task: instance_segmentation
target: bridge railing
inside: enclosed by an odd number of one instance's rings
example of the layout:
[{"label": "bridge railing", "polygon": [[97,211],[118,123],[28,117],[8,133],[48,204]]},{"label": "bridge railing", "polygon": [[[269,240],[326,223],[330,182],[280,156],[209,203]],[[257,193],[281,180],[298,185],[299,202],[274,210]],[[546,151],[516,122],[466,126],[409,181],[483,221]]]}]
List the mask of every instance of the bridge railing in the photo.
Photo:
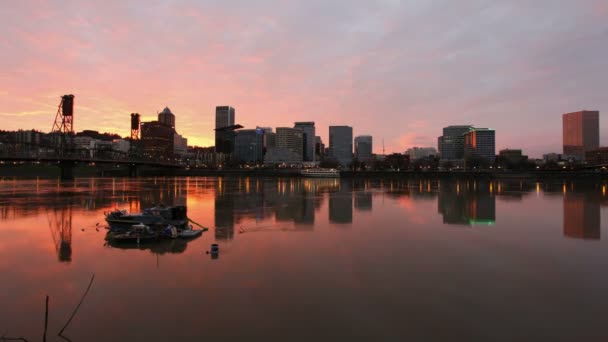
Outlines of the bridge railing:
[{"label": "bridge railing", "polygon": [[178,160],[165,159],[149,157],[138,155],[131,155],[114,151],[104,150],[95,151],[91,150],[60,151],[44,150],[4,149],[0,149],[0,160],[11,161],[50,161],[55,160],[60,161],[65,160],[94,163],[95,162],[104,162],[131,163],[157,165],[174,166],[178,166],[183,164]]}]

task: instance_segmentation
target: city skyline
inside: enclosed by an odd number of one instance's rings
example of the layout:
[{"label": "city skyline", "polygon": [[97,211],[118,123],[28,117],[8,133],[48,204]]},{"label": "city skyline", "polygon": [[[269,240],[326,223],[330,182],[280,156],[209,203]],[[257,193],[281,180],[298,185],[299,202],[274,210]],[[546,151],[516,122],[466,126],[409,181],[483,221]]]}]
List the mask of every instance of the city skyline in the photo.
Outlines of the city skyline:
[{"label": "city skyline", "polygon": [[[180,132],[192,145],[213,146],[215,106],[227,104],[239,110],[239,123],[249,129],[257,126],[290,127],[297,121],[314,121],[323,141],[328,142],[328,126],[351,125],[354,136],[364,133],[385,142],[387,152],[401,152],[412,146],[434,146],[443,126],[466,124],[497,129],[496,150],[521,147],[525,153],[538,158],[544,153],[561,151],[561,114],[583,110],[606,110],[608,103],[602,84],[608,73],[608,48],[602,42],[607,30],[608,5],[601,1],[588,0],[576,2],[494,3],[487,1],[468,1],[457,5],[447,2],[333,2],[281,3],[260,1],[233,6],[190,2],[70,4],[60,1],[47,3],[21,2],[0,9],[4,51],[12,51],[0,59],[3,70],[0,100],[4,104],[0,114],[4,130],[33,129],[49,132],[61,94],[75,94],[75,128],[114,132],[128,137],[130,112],[141,113],[143,122],[150,121],[167,105],[176,114]],[[605,120],[600,119],[600,146],[608,145]],[[381,153],[381,144],[375,144],[374,153]]]}]

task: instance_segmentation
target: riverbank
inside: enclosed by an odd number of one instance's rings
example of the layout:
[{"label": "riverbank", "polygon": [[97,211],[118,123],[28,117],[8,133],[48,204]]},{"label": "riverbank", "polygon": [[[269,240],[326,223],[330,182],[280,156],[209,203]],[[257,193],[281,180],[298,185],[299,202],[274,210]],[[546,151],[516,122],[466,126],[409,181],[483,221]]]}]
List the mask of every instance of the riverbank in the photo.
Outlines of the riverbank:
[{"label": "riverbank", "polygon": [[[425,171],[341,171],[341,178],[376,178],[380,179],[393,178],[455,179],[459,178],[532,180],[559,179],[608,180],[608,172],[586,171],[540,170],[536,171]],[[172,169],[148,167],[140,167],[137,175],[143,177],[148,177],[152,176],[161,177],[165,176],[196,177],[301,177],[300,170],[294,169],[224,169],[220,170],[208,169]],[[60,170],[57,166],[46,164],[5,164],[0,166],[0,177],[23,178],[60,178]],[[74,177],[78,178],[97,177],[129,177],[129,170],[127,166],[100,165],[81,165],[74,168]]]}]

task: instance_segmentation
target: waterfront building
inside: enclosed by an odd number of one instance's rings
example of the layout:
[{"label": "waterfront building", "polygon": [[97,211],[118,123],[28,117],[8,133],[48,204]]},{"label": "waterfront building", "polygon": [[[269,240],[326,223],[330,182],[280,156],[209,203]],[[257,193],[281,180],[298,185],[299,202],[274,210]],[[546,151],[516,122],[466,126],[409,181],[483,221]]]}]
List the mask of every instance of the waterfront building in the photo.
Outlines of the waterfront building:
[{"label": "waterfront building", "polygon": [[175,129],[175,116],[167,106],[158,114],[157,121],[141,122],[141,144],[144,156],[150,158],[164,160],[172,159],[176,156],[185,156],[187,153],[187,139],[177,133]]},{"label": "waterfront building", "polygon": [[302,130],[303,138],[303,162],[315,162],[316,158],[315,157],[315,122],[295,122],[294,127]]},{"label": "waterfront building", "polygon": [[438,138],[438,148],[441,154],[441,160],[452,161],[462,160],[464,157],[464,134],[474,127],[470,125],[455,125],[443,128],[443,135]]},{"label": "waterfront building", "polygon": [[76,136],[73,138],[74,146],[77,150],[81,150],[85,149],[87,150],[91,149],[91,143],[93,139],[92,137],[88,136]]},{"label": "waterfront building", "polygon": [[352,161],[353,149],[353,129],[349,126],[329,126],[329,156],[335,160],[342,166],[347,168]]},{"label": "waterfront building", "polygon": [[112,142],[112,150],[122,153],[126,154],[129,152],[130,148],[130,142],[126,140],[122,139],[113,139]]},{"label": "waterfront building", "polygon": [[225,129],[235,125],[235,109],[230,106],[216,106],[215,129],[215,152],[218,153],[231,154],[234,149],[234,140],[235,132],[231,129]]},{"label": "waterfront building", "polygon": [[473,160],[475,159],[484,161],[491,164],[495,161],[495,132],[493,129],[485,128],[470,128],[468,132],[464,134],[464,158],[467,160]]},{"label": "waterfront building", "polygon": [[417,160],[422,158],[433,157],[437,156],[438,154],[437,150],[435,148],[431,147],[412,147],[405,151],[405,154],[408,155],[411,161]]},{"label": "waterfront building", "polygon": [[19,129],[18,131],[12,133],[13,137],[14,137],[13,141],[17,144],[28,145],[36,145],[34,146],[40,145],[42,133],[34,130],[23,130]]},{"label": "waterfront building", "polygon": [[318,159],[325,155],[325,145],[324,145],[320,136],[316,136],[315,139],[315,153]]},{"label": "waterfront building", "polygon": [[170,126],[164,124],[158,121],[153,121],[149,122],[141,122],[141,142],[144,156],[149,158],[158,159],[163,159],[172,158],[174,153],[174,129]]},{"label": "waterfront building", "polygon": [[546,153],[548,154],[543,154],[543,158],[542,158],[544,163],[551,162],[557,162],[561,160],[562,160],[562,155],[557,153]]},{"label": "waterfront building", "polygon": [[524,155],[521,149],[504,149],[499,151],[499,155],[500,159],[509,164],[517,164],[528,161],[528,156]]},{"label": "waterfront building", "polygon": [[186,156],[187,152],[187,138],[186,138],[179,134],[175,133],[174,136],[174,154],[181,157]]},{"label": "waterfront building", "polygon": [[263,161],[264,143],[264,131],[260,128],[252,129],[240,130],[235,132],[235,149],[234,153],[236,161],[247,163],[259,163]]},{"label": "waterfront building", "polygon": [[585,161],[590,165],[608,165],[608,147],[602,147],[597,149],[591,150],[585,152]]},{"label": "waterfront building", "polygon": [[276,133],[272,132],[268,133],[265,133],[265,146],[266,150],[276,147]]},{"label": "waterfront building", "polygon": [[355,158],[361,162],[367,162],[372,159],[373,147],[373,143],[372,136],[368,135],[361,135],[354,138],[355,146]]},{"label": "waterfront building", "polygon": [[265,154],[268,148],[277,146],[276,145],[276,135],[271,127],[263,127],[257,126],[256,129],[258,129],[262,130],[263,134],[263,154]]},{"label": "waterfront building", "polygon": [[585,152],[599,148],[599,111],[590,111],[585,110],[577,112],[562,114],[563,128],[563,154],[573,156],[578,160],[583,160],[585,157]]},{"label": "waterfront building", "polygon": [[275,147],[268,149],[264,159],[264,164],[277,164],[281,163],[292,164],[301,164],[303,161],[303,131],[297,128],[279,127],[276,130],[276,136]]}]

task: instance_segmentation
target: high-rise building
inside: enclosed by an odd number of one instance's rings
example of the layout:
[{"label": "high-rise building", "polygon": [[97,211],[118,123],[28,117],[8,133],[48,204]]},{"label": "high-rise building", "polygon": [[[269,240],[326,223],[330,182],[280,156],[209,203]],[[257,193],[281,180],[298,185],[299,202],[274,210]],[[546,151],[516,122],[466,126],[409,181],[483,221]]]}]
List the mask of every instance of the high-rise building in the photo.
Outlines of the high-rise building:
[{"label": "high-rise building", "polygon": [[496,155],[495,146],[495,132],[493,129],[485,128],[471,128],[468,132],[464,134],[464,158],[469,160],[472,159],[477,159],[482,160],[488,163],[494,163]]},{"label": "high-rise building", "polygon": [[168,107],[166,107],[159,113],[158,114],[158,120],[160,123],[175,129],[175,116]]},{"label": "high-rise building", "polygon": [[143,149],[144,156],[159,159],[170,159],[174,156],[184,156],[187,152],[187,139],[178,134],[175,129],[175,116],[167,106],[158,115],[158,120],[154,121],[141,123],[141,145]]},{"label": "high-rise building", "polygon": [[220,153],[231,154],[234,150],[234,139],[235,133],[233,129],[224,129],[235,125],[235,108],[228,106],[216,106],[215,137],[215,149],[216,153]]},{"label": "high-rise building", "polygon": [[352,162],[353,146],[353,129],[349,126],[329,126],[329,152],[330,156],[343,166],[346,167]]},{"label": "high-rise building", "polygon": [[315,153],[318,159],[323,156],[324,156],[325,149],[325,145],[324,145],[320,136],[316,136],[315,139]]},{"label": "high-rise building", "polygon": [[315,122],[295,122],[294,128],[298,128],[302,130],[303,134],[303,161],[308,162],[313,162],[316,160],[315,155]]},{"label": "high-rise building", "polygon": [[264,163],[269,164],[285,163],[298,164],[302,163],[303,159],[303,134],[302,129],[285,127],[276,127],[275,147],[271,148],[268,148],[267,152],[264,158]]},{"label": "high-rise building", "polygon": [[372,140],[372,136],[368,135],[361,135],[354,138],[355,156],[359,162],[366,162],[372,159],[373,147]]},{"label": "high-rise building", "polygon": [[149,122],[141,122],[141,140],[144,156],[155,159],[163,159],[172,158],[174,153],[174,129],[170,126],[164,124],[158,121],[153,121]]},{"label": "high-rise building", "polygon": [[301,129],[295,128],[280,127],[276,129],[276,148],[285,148],[299,155],[301,160],[303,160],[303,133]]},{"label": "high-rise building", "polygon": [[249,129],[236,131],[235,140],[235,159],[240,162],[251,163],[259,163],[263,161],[264,139],[264,131],[260,128],[255,129]]},{"label": "high-rise building", "polygon": [[584,111],[562,114],[563,128],[563,154],[572,156],[579,160],[583,160],[585,156],[585,152],[599,148],[599,111]]},{"label": "high-rise building", "polygon": [[441,160],[462,160],[464,157],[464,134],[468,132],[474,126],[468,125],[458,125],[456,126],[450,126],[443,128],[443,134],[438,140],[439,145],[438,148],[441,154]]}]

